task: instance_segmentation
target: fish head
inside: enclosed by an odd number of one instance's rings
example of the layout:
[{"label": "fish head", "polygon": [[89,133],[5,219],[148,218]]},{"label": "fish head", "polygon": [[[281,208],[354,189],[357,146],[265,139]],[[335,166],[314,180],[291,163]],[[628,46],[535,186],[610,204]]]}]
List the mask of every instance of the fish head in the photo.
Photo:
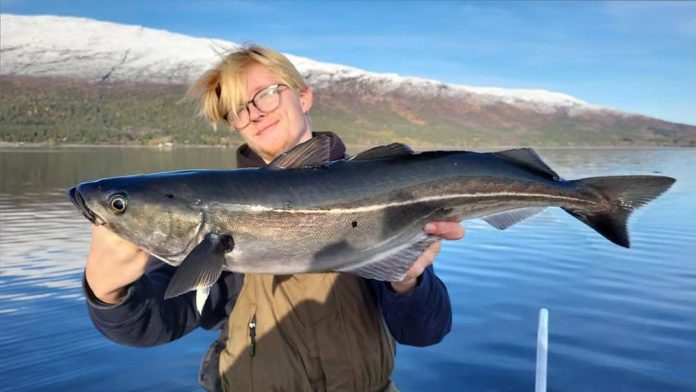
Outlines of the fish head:
[{"label": "fish head", "polygon": [[68,196],[80,212],[91,222],[96,225],[102,225],[111,231],[156,255],[168,259],[187,254],[197,244],[203,223],[203,211],[197,200],[191,201],[189,192],[182,184],[152,175],[108,178],[79,184],[68,191]]}]

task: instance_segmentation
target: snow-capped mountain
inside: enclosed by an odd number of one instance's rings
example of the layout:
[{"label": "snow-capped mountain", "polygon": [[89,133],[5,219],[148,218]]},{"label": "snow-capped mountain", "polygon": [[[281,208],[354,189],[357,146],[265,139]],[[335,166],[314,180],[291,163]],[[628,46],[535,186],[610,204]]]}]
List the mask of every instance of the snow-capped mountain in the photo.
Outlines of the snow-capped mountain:
[{"label": "snow-capped mountain", "polygon": [[[0,23],[0,75],[54,76],[71,77],[96,81],[122,81],[189,84],[220,59],[220,54],[238,48],[238,44],[228,41],[192,37],[167,31],[80,18],[51,16],[24,16],[3,14]],[[438,81],[392,74],[378,74],[342,65],[319,62],[303,57],[286,54],[314,88],[324,88],[348,80],[362,84],[368,84],[384,95],[399,90],[426,96],[474,97],[484,103],[502,102],[544,112],[552,112],[560,107],[574,112],[600,108],[565,94],[540,90],[489,88],[447,84]]]},{"label": "snow-capped mountain", "polygon": [[[673,123],[590,104],[566,94],[538,89],[511,89],[464,86],[420,78],[368,72],[354,67],[315,61],[311,59],[287,54],[320,97],[313,110],[313,123],[342,133],[351,142],[372,142],[388,138],[404,140],[442,143],[452,141],[461,145],[494,143],[511,145],[630,144],[696,145],[696,127]],[[194,37],[139,26],[125,25],[82,18],[50,16],[25,16],[2,14],[0,18],[0,79],[13,88],[23,89],[15,79],[44,77],[77,80],[93,85],[112,85],[126,84],[142,89],[155,85],[186,86],[221,59],[222,54],[240,47],[236,42]],[[149,124],[128,124],[128,128],[153,126]]]}]

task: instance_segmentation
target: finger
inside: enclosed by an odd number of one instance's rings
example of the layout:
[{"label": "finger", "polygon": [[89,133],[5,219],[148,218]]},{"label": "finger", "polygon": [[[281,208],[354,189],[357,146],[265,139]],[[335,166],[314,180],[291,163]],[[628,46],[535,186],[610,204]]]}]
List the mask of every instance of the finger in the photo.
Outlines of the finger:
[{"label": "finger", "polygon": [[100,225],[93,225],[92,235],[93,241],[98,241],[116,243],[122,241],[121,237],[111,231]]},{"label": "finger", "polygon": [[440,252],[441,248],[441,240],[438,239],[427,248],[426,249],[423,254],[427,256],[427,257],[431,259],[429,264],[433,262],[432,261],[435,257]]},{"label": "finger", "polygon": [[440,221],[432,222],[427,223],[424,229],[426,233],[433,234],[449,240],[457,240],[463,238],[465,232],[464,228],[459,222]]},{"label": "finger", "polygon": [[425,270],[428,266],[432,264],[436,256],[439,252],[441,248],[441,244],[440,240],[437,240],[426,249],[410,268],[401,282],[391,282],[393,289],[401,294],[409,291],[416,285],[417,279]]},{"label": "finger", "polygon": [[427,248],[415,262],[413,267],[417,266],[421,268],[421,273],[423,269],[425,269],[428,265],[432,264],[435,258],[439,253],[441,249],[441,241],[437,240]]}]

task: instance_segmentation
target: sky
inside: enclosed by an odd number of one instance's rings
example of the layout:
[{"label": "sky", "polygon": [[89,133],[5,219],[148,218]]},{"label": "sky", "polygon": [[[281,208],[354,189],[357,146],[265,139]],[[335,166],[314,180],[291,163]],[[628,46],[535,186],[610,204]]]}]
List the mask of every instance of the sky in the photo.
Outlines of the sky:
[{"label": "sky", "polygon": [[510,2],[480,1],[267,1],[100,0],[0,0],[0,12],[27,15],[41,14],[84,17],[119,23],[140,25],[200,37],[217,38],[240,43],[255,42],[287,53],[322,61],[352,66],[373,72],[398,74],[478,87],[537,88],[569,94],[586,102],[696,126],[696,2],[586,2],[522,1]]}]

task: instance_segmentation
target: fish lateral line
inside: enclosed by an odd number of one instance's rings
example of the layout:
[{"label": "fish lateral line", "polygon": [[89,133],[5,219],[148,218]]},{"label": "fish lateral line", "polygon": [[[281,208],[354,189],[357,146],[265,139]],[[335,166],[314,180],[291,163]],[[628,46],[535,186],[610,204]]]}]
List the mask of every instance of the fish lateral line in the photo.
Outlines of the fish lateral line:
[{"label": "fish lateral line", "polygon": [[495,193],[482,193],[456,194],[426,197],[412,200],[407,200],[396,202],[363,206],[351,208],[323,208],[319,207],[315,208],[290,209],[264,206],[260,205],[236,205],[240,210],[244,210],[250,212],[268,212],[298,214],[343,214],[368,212],[395,207],[401,207],[414,204],[445,200],[470,198],[471,199],[481,198],[488,199],[497,197],[510,196],[517,198],[536,199],[541,198],[569,202],[578,202],[583,204],[587,204],[588,200],[580,198],[540,193],[534,193],[497,192]]}]

